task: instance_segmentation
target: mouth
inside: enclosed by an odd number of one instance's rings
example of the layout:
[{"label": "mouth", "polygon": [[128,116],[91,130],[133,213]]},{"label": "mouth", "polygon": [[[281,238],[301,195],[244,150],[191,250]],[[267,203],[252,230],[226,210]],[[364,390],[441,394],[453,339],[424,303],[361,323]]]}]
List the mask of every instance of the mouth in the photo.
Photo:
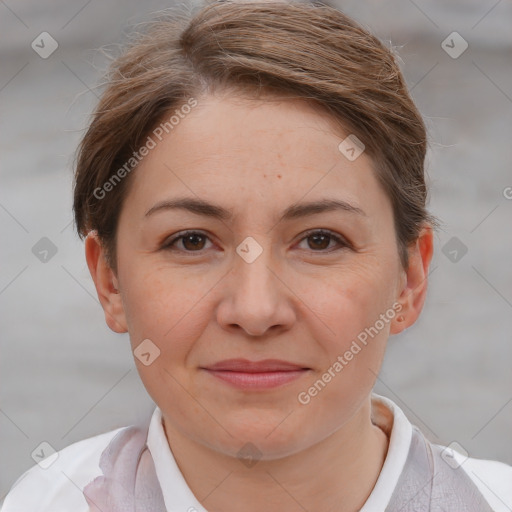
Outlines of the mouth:
[{"label": "mouth", "polygon": [[308,373],[312,369],[297,364],[285,361],[273,359],[269,359],[255,362],[244,359],[229,359],[201,368],[213,377],[221,380],[233,386],[243,389],[268,389],[277,387],[291,382]]}]

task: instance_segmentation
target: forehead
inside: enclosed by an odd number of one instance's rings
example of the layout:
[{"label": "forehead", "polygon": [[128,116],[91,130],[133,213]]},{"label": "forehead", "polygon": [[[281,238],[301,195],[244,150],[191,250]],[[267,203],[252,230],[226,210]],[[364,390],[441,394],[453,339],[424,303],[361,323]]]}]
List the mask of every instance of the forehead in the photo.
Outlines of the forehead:
[{"label": "forehead", "polygon": [[303,100],[289,99],[252,100],[224,94],[199,98],[195,107],[158,140],[155,146],[142,161],[134,174],[128,198],[146,211],[158,202],[175,197],[190,196],[224,204],[235,214],[240,210],[255,209],[280,209],[300,200],[311,201],[336,196],[357,207],[365,204],[372,209],[386,206],[387,200],[375,176],[372,161],[364,152],[354,160],[349,160],[339,148],[340,144],[350,133],[343,133],[331,117]]}]

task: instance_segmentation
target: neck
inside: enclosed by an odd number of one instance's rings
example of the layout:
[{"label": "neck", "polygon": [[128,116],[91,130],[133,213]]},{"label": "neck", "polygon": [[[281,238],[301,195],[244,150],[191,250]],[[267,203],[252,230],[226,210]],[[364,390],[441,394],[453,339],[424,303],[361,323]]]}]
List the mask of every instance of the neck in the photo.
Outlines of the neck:
[{"label": "neck", "polygon": [[370,398],[348,423],[320,442],[298,453],[275,460],[261,460],[251,467],[244,466],[239,459],[222,454],[194,441],[169,427],[168,422],[164,422],[166,435],[179,468],[192,492],[209,512],[240,512],[242,502],[244,512],[275,512],[285,510],[291,512],[313,511],[318,512],[353,512],[361,509],[370,494],[378,478],[387,453],[388,439],[382,430],[371,423],[371,406]]}]

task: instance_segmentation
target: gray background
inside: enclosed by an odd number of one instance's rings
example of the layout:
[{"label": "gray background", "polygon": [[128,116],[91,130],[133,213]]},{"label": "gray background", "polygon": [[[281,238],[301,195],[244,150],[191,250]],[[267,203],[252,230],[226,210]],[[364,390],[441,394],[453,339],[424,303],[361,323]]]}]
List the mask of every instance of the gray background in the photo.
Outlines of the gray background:
[{"label": "gray background", "polygon": [[[71,225],[72,156],[99,93],[95,88],[106,60],[94,50],[103,45],[123,42],[126,28],[150,17],[150,13],[173,5],[162,1],[63,1],[0,0],[0,102],[1,186],[0,191],[1,257],[0,277],[1,345],[0,427],[1,431],[0,500],[19,475],[34,463],[30,454],[44,440],[58,450],[78,440],[128,424],[150,414],[153,406],[136,374],[127,336],[114,334],[107,327],[86,266],[82,246]],[[512,378],[511,374],[512,240],[510,233],[512,202],[503,192],[511,185],[512,58],[512,2],[491,0],[438,2],[430,0],[354,1],[336,4],[383,39],[399,46],[405,77],[430,129],[431,145],[427,162],[431,194],[430,210],[445,223],[437,235],[428,300],[418,323],[392,340],[375,390],[395,400],[430,439],[446,445],[455,440],[474,457],[497,459],[512,464]],[[42,59],[31,49],[31,42],[43,31],[50,32],[60,46],[48,59]],[[440,43],[455,30],[470,44],[458,59],[451,59]],[[50,238],[58,252],[43,264],[31,250],[42,237]],[[444,246],[455,236],[468,252],[456,262]]]}]

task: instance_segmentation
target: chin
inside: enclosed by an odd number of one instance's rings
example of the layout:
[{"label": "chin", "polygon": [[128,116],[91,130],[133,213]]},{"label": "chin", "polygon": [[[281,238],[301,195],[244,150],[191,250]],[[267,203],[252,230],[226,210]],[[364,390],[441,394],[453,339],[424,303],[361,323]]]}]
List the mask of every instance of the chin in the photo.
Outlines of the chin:
[{"label": "chin", "polygon": [[239,421],[224,422],[223,425],[229,434],[221,429],[224,435],[218,441],[220,451],[235,457],[239,458],[246,453],[249,457],[253,451],[262,460],[272,460],[288,456],[298,452],[304,448],[307,430],[304,425],[298,425],[294,422],[288,422],[286,418],[287,414],[280,414],[268,415],[262,418],[262,413],[253,416],[245,414],[245,421]]}]

